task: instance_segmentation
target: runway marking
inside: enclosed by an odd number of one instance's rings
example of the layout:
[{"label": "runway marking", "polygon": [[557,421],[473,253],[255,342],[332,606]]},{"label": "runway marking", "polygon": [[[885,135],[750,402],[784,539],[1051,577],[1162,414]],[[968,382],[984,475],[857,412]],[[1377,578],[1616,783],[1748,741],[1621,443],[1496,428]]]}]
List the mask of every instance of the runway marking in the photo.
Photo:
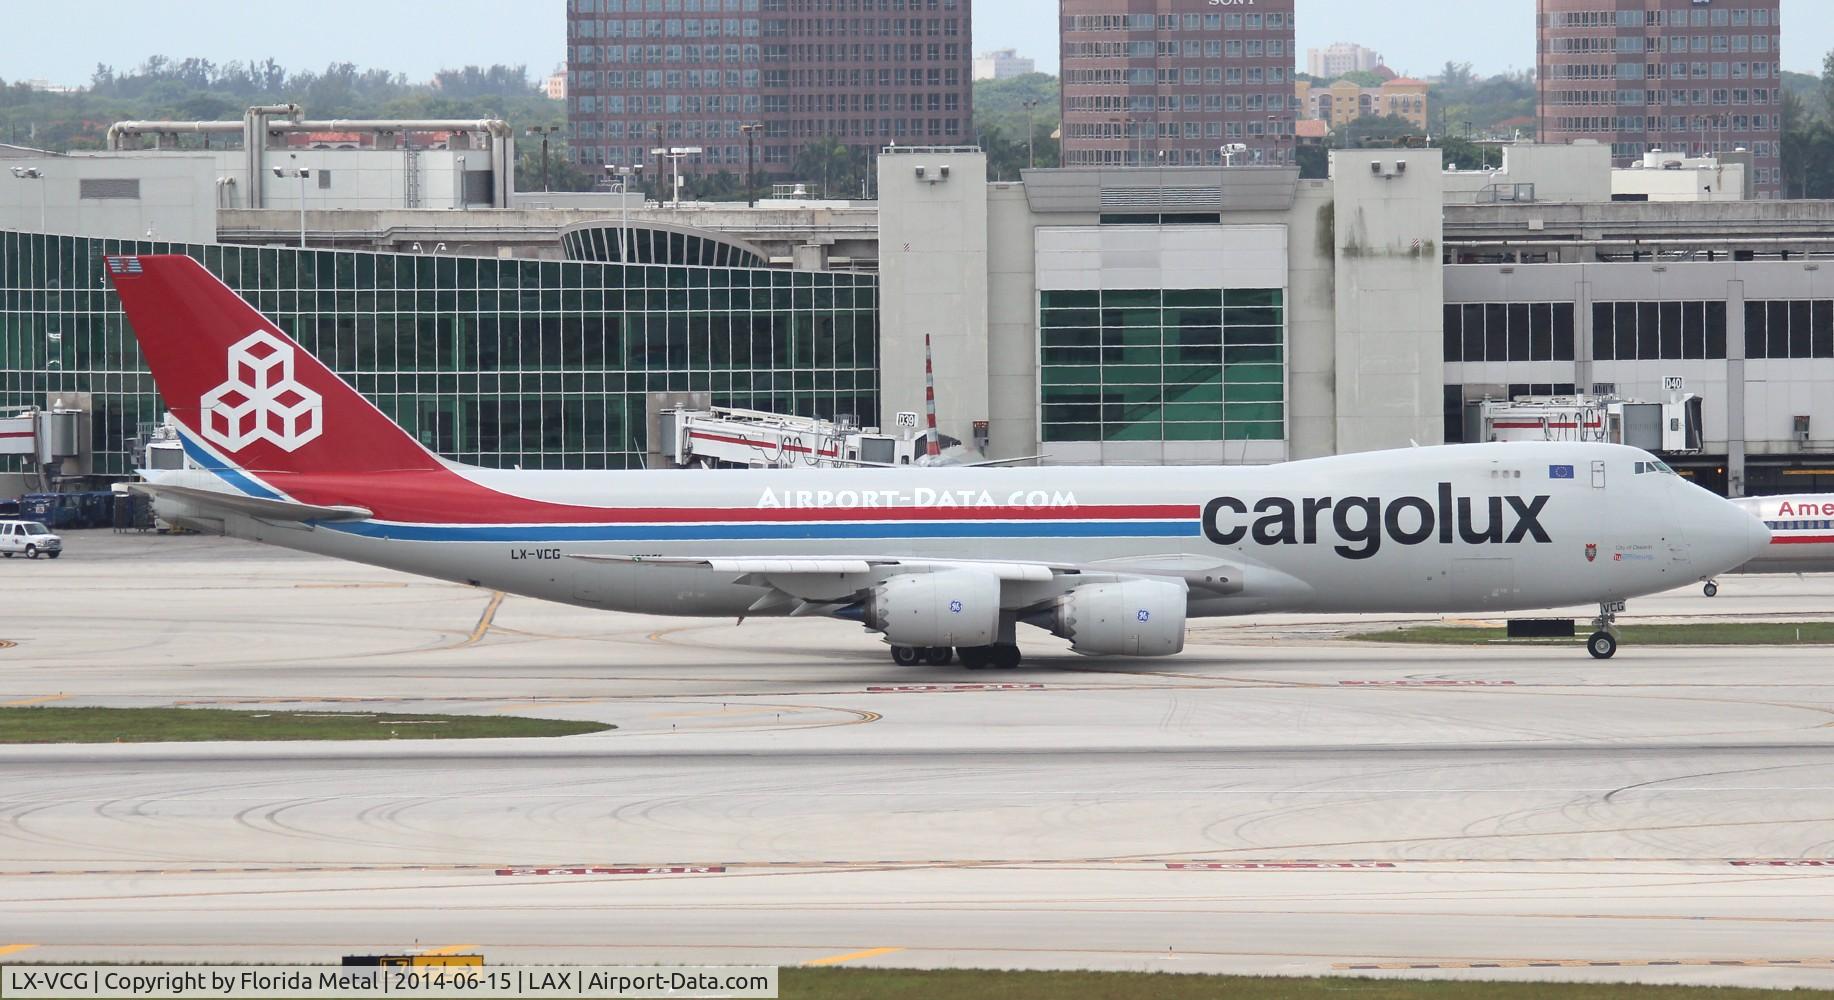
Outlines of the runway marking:
[{"label": "runway marking", "polygon": [[1834,860],[1816,859],[1777,859],[1775,860],[1730,860],[1729,864],[1736,867],[1834,867]]},{"label": "runway marking", "polygon": [[495,591],[471,633],[461,646],[470,646],[479,643],[490,629],[495,615],[501,606],[506,596],[503,591]]},{"label": "runway marking", "polygon": [[15,707],[26,706],[68,699],[69,695],[65,694],[57,694],[24,699],[2,703],[0,703],[0,707]]},{"label": "runway marking", "polygon": [[903,951],[903,947],[881,947],[826,957],[805,962],[803,966],[829,966]]},{"label": "runway marking", "polygon": [[1245,871],[1332,870],[1353,870],[1396,869],[1398,864],[1391,862],[1220,862],[1166,863],[1165,867],[1170,870]]},{"label": "runway marking", "polygon": [[606,875],[707,874],[726,873],[726,866],[710,866],[630,867],[602,867],[596,866],[576,867],[501,868],[494,873],[499,876]]},{"label": "runway marking", "polygon": [[24,943],[10,944],[0,945],[0,956],[15,954],[36,947],[36,944]]},{"label": "runway marking", "polygon": [[0,639],[0,649],[7,649],[17,647],[17,642],[10,640]]},{"label": "runway marking", "polygon": [[1517,685],[1516,681],[1498,680],[1339,680],[1339,686],[1378,687],[1512,687]]},{"label": "runway marking", "polygon": [[1045,690],[1047,685],[1036,683],[1011,683],[1003,684],[990,683],[986,684],[924,685],[871,686],[865,688],[866,693],[941,693],[1024,690]]},{"label": "runway marking", "polygon": [[455,944],[421,951],[420,954],[430,956],[456,955],[473,953],[478,946],[474,944]]},{"label": "runway marking", "polygon": [[1513,960],[1430,962],[1334,963],[1331,968],[1342,971],[1470,970],[1476,969],[1571,968],[1724,967],[1834,967],[1834,958],[1809,958],[1805,959],[1751,959],[1729,960],[1684,959],[1621,960]]}]

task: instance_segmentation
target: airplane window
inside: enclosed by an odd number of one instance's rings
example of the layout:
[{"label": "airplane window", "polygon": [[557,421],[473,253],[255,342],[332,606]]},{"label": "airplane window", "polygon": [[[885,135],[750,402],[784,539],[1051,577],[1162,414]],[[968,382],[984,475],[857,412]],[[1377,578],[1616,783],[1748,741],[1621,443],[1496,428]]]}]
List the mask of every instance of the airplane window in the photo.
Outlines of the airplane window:
[{"label": "airplane window", "polygon": [[1635,463],[1634,474],[1640,475],[1646,473],[1647,469],[1647,463],[1639,461]]}]

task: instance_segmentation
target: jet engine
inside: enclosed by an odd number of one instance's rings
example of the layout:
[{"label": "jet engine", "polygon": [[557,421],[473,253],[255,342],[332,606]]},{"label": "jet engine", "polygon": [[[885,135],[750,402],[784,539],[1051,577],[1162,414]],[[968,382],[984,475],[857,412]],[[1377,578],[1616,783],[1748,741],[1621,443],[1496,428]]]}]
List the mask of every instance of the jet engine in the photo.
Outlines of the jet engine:
[{"label": "jet engine", "polygon": [[1186,589],[1182,585],[1158,580],[1139,579],[1079,586],[1060,597],[1053,606],[1025,620],[1071,641],[1073,652],[1090,655],[1162,656],[1179,653],[1184,647],[1186,620]]},{"label": "jet engine", "polygon": [[948,570],[931,573],[894,575],[876,586],[862,609],[861,619],[868,628],[885,634],[892,644],[900,646],[963,647],[987,646],[996,643],[999,631],[1001,586],[998,576],[973,570]]}]

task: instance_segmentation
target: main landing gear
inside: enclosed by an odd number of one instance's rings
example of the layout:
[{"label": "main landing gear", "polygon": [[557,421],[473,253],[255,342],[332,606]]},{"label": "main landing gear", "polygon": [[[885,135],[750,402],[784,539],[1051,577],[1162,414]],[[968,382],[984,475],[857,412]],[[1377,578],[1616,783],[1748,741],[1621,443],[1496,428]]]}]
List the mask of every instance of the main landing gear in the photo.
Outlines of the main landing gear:
[{"label": "main landing gear", "polygon": [[1017,645],[998,645],[961,648],[896,646],[891,647],[892,660],[900,666],[912,666],[922,663],[934,666],[946,666],[958,657],[965,668],[975,670],[990,668],[1013,669],[1019,666],[1022,658]]},{"label": "main landing gear", "polygon": [[1716,597],[1719,591],[1719,587],[1717,581],[1709,580],[1704,583],[1703,590],[1704,596],[1711,598]]},{"label": "main landing gear", "polygon": [[1600,604],[1600,613],[1593,623],[1595,631],[1587,640],[1587,650],[1592,657],[1603,660],[1612,658],[1618,649],[1619,641],[1616,635],[1616,615],[1625,608],[1624,602],[1608,602]]}]

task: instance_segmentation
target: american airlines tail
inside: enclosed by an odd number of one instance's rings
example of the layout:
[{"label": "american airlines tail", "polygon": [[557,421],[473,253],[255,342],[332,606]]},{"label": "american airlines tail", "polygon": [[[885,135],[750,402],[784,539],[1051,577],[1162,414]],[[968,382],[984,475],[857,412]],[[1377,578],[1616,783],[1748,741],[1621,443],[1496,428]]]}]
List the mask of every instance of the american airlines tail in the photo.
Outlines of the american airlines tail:
[{"label": "american airlines tail", "polygon": [[1680,478],[1652,455],[1624,446],[1578,443],[1464,445],[1340,456],[1268,467],[1080,468],[955,468],[590,472],[508,471],[461,466],[430,452],[190,257],[148,255],[108,257],[108,271],[195,470],[165,474],[145,486],[164,518],[206,530],[489,588],[607,610],[699,616],[819,616],[857,624],[884,637],[897,662],[1009,667],[1018,664],[1017,626],[1036,626],[1086,655],[1168,655],[1182,650],[1188,618],[1279,611],[1492,612],[1598,603],[1593,656],[1616,653],[1613,615],[1624,600],[1711,578],[1751,559],[1770,539],[1759,520]]}]

